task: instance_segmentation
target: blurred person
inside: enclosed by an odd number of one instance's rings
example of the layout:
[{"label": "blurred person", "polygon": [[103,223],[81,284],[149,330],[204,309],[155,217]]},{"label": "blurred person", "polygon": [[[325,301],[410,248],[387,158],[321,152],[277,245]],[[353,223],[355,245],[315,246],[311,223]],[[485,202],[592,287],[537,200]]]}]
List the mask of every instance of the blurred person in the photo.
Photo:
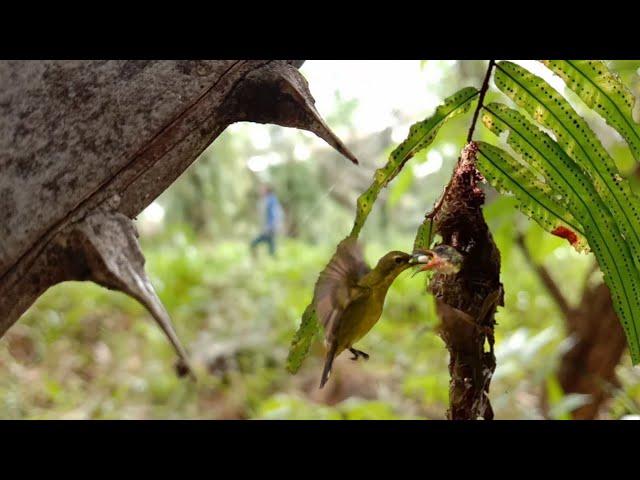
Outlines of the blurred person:
[{"label": "blurred person", "polygon": [[282,222],[282,208],[280,203],[271,186],[265,183],[261,188],[262,206],[264,223],[262,231],[251,243],[252,254],[255,256],[255,249],[259,243],[267,243],[270,255],[275,256],[276,247],[275,244],[275,238]]}]

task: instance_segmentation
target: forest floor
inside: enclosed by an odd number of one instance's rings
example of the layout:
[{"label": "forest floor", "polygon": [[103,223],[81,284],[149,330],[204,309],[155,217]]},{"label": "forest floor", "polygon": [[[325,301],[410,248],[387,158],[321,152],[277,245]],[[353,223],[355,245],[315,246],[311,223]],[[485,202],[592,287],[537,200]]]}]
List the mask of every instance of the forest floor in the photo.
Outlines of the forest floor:
[{"label": "forest floor", "polygon": [[[245,243],[227,242],[212,245],[175,236],[168,241],[144,246],[150,276],[194,362],[199,381],[195,383],[174,374],[174,353],[160,330],[136,302],[123,295],[88,283],[70,282],[56,286],[45,293],[0,342],[0,418],[133,419],[193,418],[378,419],[444,419],[448,393],[447,353],[437,331],[432,299],[425,292],[425,276],[404,273],[392,286],[381,321],[357,347],[372,355],[369,361],[350,362],[347,352],[338,359],[333,377],[323,391],[318,389],[324,347],[317,341],[298,375],[290,375],[284,368],[288,348],[302,312],[310,300],[316,276],[331,254],[330,246],[312,246],[297,240],[285,240],[274,260],[263,253],[253,260]],[[569,409],[582,401],[578,396],[563,396],[554,383],[557,358],[566,343],[562,321],[555,305],[517,254],[510,251],[503,260],[503,281],[506,287],[506,306],[497,313],[497,367],[491,391],[496,418],[543,418],[539,408],[541,387],[546,386],[551,392],[552,418],[567,418]],[[621,371],[624,385],[604,417],[634,412],[640,397],[640,382],[627,357]],[[587,270],[566,248],[554,243],[559,252],[555,267],[559,271],[574,269],[577,275]],[[383,245],[369,244],[366,253],[371,262],[385,252]]]}]

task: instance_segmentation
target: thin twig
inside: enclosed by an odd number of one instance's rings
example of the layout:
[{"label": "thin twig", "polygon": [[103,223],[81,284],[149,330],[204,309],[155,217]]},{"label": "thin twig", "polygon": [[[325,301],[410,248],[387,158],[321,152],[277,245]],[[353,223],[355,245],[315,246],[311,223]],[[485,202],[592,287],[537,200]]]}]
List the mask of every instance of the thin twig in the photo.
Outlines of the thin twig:
[{"label": "thin twig", "polygon": [[483,106],[483,101],[489,86],[489,82],[492,70],[495,65],[495,60],[489,60],[489,62],[483,83],[481,88],[478,102],[467,137],[467,143],[470,143],[472,141],[476,123],[480,111]]}]

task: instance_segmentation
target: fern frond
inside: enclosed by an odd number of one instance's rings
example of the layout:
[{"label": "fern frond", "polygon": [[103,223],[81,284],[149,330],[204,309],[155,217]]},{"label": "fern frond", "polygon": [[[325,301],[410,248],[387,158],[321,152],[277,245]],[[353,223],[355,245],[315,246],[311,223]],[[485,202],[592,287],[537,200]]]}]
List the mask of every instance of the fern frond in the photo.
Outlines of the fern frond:
[{"label": "fern frond", "polygon": [[619,78],[617,74],[609,70],[605,62],[598,60],[542,60],[541,62],[561,78],[569,88],[575,92],[585,104],[602,116],[608,125],[614,127],[626,141],[636,161],[640,161],[640,125],[633,120],[633,112],[635,97]]},{"label": "fern frond", "polygon": [[[634,364],[640,361],[640,297],[640,272],[635,266],[631,251],[617,224],[615,217],[601,198],[590,180],[578,167],[557,142],[526,119],[522,114],[501,104],[494,103],[483,107],[482,121],[496,136],[508,131],[507,142],[521,157],[524,162],[542,173],[547,184],[562,195],[566,207],[583,228],[584,233],[604,275],[604,279],[610,290],[614,308],[625,330]],[[479,164],[480,170],[484,172],[485,165]]]},{"label": "fern frond", "polygon": [[286,362],[286,368],[290,373],[294,374],[298,371],[309,351],[314,338],[319,329],[319,325],[313,304],[310,304],[305,310],[302,317],[301,324],[292,341]]},{"label": "fern frond", "polygon": [[526,110],[532,118],[555,134],[557,142],[565,152],[578,166],[585,175],[592,181],[596,191],[613,215],[624,237],[629,244],[636,267],[640,267],[640,202],[631,190],[628,183],[619,173],[612,159],[599,140],[583,118],[579,116],[566,100],[546,82],[541,78],[510,62],[501,62],[496,65],[494,80],[497,87],[514,101],[518,105]]},{"label": "fern frond", "polygon": [[426,250],[430,248],[434,237],[433,224],[433,219],[425,218],[418,228],[414,241],[413,250],[414,252],[420,250]]},{"label": "fern frond", "polygon": [[450,119],[467,112],[479,93],[475,87],[466,87],[446,99],[436,110],[434,114],[426,119],[411,126],[408,137],[392,152],[386,165],[376,170],[373,183],[357,200],[356,218],[350,236],[357,238],[380,192],[401,170],[406,162],[415,155],[431,145],[441,127]]},{"label": "fern frond", "polygon": [[478,146],[477,166],[489,183],[501,193],[514,195],[518,202],[518,208],[525,214],[550,232],[568,239],[577,250],[583,251],[588,249],[588,244],[582,226],[560,200],[561,195],[549,185],[538,180],[527,167],[515,159],[505,151],[484,142],[476,142]]}]

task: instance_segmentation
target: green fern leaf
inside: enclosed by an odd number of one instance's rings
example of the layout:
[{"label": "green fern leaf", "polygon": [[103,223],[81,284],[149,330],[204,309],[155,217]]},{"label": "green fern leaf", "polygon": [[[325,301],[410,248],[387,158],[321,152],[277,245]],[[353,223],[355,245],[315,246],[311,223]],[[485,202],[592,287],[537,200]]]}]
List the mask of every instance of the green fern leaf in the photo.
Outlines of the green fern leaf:
[{"label": "green fern leaf", "polygon": [[350,236],[357,238],[380,192],[401,170],[407,161],[415,155],[426,148],[432,143],[441,127],[448,120],[456,116],[467,112],[479,93],[475,87],[466,87],[449,97],[438,107],[433,115],[426,119],[413,125],[410,129],[408,137],[392,152],[386,165],[376,170],[373,183],[357,200],[356,218]]},{"label": "green fern leaf", "polygon": [[292,341],[286,362],[286,369],[293,374],[297,373],[304,360],[307,356],[314,338],[319,329],[319,325],[316,313],[311,303],[305,310],[303,314],[301,324]]},{"label": "green fern leaf", "polygon": [[636,267],[640,267],[640,202],[631,190],[628,183],[619,173],[612,159],[592,130],[563,97],[541,78],[510,62],[501,62],[497,64],[494,79],[496,85],[518,105],[524,108],[537,122],[553,131],[560,146],[593,183],[596,191],[613,215],[632,252]]},{"label": "green fern leaf", "polygon": [[434,234],[433,229],[433,220],[426,217],[422,224],[418,228],[414,242],[413,251],[426,250],[430,248],[433,241]]},{"label": "green fern leaf", "polygon": [[537,222],[545,229],[550,232],[568,239],[577,250],[582,251],[588,249],[588,244],[581,225],[568,210],[558,199],[559,194],[547,184],[538,180],[529,168],[515,159],[505,151],[484,142],[476,142],[478,146],[477,167],[492,186],[501,193],[514,195],[518,202],[518,208],[529,217]]},{"label": "green fern leaf", "polygon": [[[591,182],[565,152],[562,147],[518,112],[503,105],[494,103],[483,107],[482,121],[496,136],[508,131],[507,142],[521,157],[523,162],[542,174],[546,183],[563,197],[565,206],[582,227],[604,275],[604,279],[610,290],[615,310],[626,332],[633,362],[637,364],[640,360],[640,296],[640,273],[635,266],[631,252],[610,210],[600,197]],[[482,172],[487,166],[479,162],[479,167]]]},{"label": "green fern leaf", "polygon": [[640,161],[640,126],[633,120],[633,110],[635,102],[635,98],[631,92],[614,72],[610,71],[603,61],[595,60],[542,60],[541,62],[561,78],[571,90],[579,96],[585,104],[601,115],[609,125],[616,129],[626,141],[636,161]]}]

